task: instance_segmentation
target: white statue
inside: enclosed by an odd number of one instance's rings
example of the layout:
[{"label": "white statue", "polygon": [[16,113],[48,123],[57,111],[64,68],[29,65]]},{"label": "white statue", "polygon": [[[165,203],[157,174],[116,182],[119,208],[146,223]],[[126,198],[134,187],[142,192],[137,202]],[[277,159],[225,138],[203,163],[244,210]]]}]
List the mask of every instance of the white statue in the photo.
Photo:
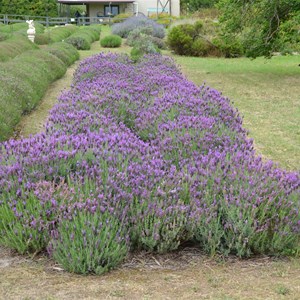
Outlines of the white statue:
[{"label": "white statue", "polygon": [[28,23],[29,29],[28,27],[27,34],[30,41],[34,42],[35,35],[36,31],[35,30],[34,21],[32,20],[27,20],[26,23]]}]

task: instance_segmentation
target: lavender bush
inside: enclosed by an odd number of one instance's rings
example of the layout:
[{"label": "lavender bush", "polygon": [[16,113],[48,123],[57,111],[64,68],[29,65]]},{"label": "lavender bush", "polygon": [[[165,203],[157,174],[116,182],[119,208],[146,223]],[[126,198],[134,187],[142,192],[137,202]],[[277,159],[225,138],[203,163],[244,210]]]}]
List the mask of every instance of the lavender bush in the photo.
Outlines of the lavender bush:
[{"label": "lavender bush", "polygon": [[57,228],[52,234],[52,240],[49,249],[54,259],[58,262],[67,270],[75,273],[86,274],[90,273],[101,274],[118,265],[126,256],[128,252],[128,237],[126,236],[127,226],[118,218],[113,215],[113,209],[100,204],[96,199],[86,199],[85,203],[80,202],[69,206],[61,219]]},{"label": "lavender bush", "polygon": [[161,25],[150,19],[144,16],[133,16],[120,23],[114,24],[112,27],[112,32],[113,34],[121,36],[123,38],[127,38],[130,32],[138,28],[151,28],[152,30],[152,35],[158,38],[164,38],[165,34],[165,30],[163,25]]},{"label": "lavender bush", "polygon": [[[48,124],[44,133],[19,141],[10,140],[1,144],[0,161],[0,202],[1,236],[0,243],[12,246],[18,240],[19,231],[10,230],[9,223],[16,222],[25,227],[27,236],[38,237],[39,244],[30,248],[19,248],[21,252],[38,250],[48,245],[49,253],[67,269],[74,272],[89,273],[102,273],[119,263],[117,252],[122,259],[128,250],[145,249],[149,251],[164,252],[174,250],[185,241],[193,240],[209,253],[235,254],[242,257],[258,253],[271,254],[297,253],[299,249],[299,229],[300,177],[298,172],[290,173],[280,169],[270,162],[265,162],[255,154],[252,140],[248,139],[237,110],[217,91],[204,86],[198,87],[184,78],[180,73],[171,59],[157,54],[145,56],[139,63],[133,63],[128,56],[102,53],[82,62],[75,74],[72,88],[61,95],[58,104],[51,110]],[[63,185],[64,197],[59,196],[60,192],[50,193],[51,197],[34,197],[36,212],[23,205],[24,197],[16,192],[29,184],[35,194],[40,183],[56,187]],[[111,243],[105,244],[102,237],[111,238]],[[110,225],[102,226],[104,219],[111,221]],[[44,202],[49,213],[44,217]],[[36,228],[42,228],[41,232],[37,235]]]}]

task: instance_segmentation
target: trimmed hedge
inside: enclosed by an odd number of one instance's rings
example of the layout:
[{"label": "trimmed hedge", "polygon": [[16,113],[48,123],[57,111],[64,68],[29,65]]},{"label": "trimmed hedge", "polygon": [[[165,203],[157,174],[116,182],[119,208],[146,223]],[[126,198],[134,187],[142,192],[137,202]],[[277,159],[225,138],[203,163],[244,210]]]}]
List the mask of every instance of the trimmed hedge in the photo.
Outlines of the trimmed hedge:
[{"label": "trimmed hedge", "polygon": [[71,44],[76,48],[79,50],[89,50],[91,47],[91,43],[100,39],[101,25],[93,25],[91,26],[83,27],[78,31],[73,34],[68,38],[66,40],[67,43]]},{"label": "trimmed hedge", "polygon": [[17,34],[12,37],[0,43],[0,62],[5,62],[28,50],[36,49],[39,48],[26,37],[20,34]]},{"label": "trimmed hedge", "polygon": [[76,32],[79,28],[76,26],[72,25],[68,25],[66,26],[60,26],[52,28],[46,32],[42,34],[37,34],[35,39],[35,43],[42,45],[43,44],[47,44],[56,42],[60,42]]},{"label": "trimmed hedge", "polygon": [[68,43],[64,42],[58,42],[60,43],[55,43],[51,45],[50,45],[44,50],[56,56],[61,60],[63,61],[66,66],[68,66],[75,62],[75,61],[79,59],[79,53],[75,47]]},{"label": "trimmed hedge", "polygon": [[15,125],[19,122],[22,115],[32,110],[38,103],[44,94],[50,83],[64,75],[69,64],[79,56],[71,45],[62,44],[54,45],[42,50],[32,50],[24,52],[15,58],[5,63],[0,63],[0,141],[8,139],[11,135]]},{"label": "trimmed hedge", "polygon": [[122,38],[120,36],[116,35],[109,35],[101,39],[100,43],[102,47],[113,48],[120,47],[122,43]]},{"label": "trimmed hedge", "polygon": [[[0,32],[7,33],[19,32],[25,34],[27,34],[26,33],[28,29],[28,24],[25,22],[21,23],[18,23],[6,25],[1,25],[0,28]],[[36,31],[37,34],[40,34],[44,32],[44,26],[41,24],[37,22],[34,22],[34,24]]]}]

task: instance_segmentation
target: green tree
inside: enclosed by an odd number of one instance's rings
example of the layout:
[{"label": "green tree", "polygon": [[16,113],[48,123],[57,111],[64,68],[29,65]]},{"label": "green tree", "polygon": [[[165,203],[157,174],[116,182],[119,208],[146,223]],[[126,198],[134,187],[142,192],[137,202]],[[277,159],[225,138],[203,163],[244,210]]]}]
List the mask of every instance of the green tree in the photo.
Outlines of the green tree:
[{"label": "green tree", "polygon": [[28,15],[33,16],[57,16],[57,1],[55,0],[0,0],[0,13],[5,14],[6,14]]},{"label": "green tree", "polygon": [[270,56],[274,51],[278,51],[282,45],[280,38],[281,35],[280,31],[283,24],[293,18],[300,13],[300,0],[220,0],[217,6],[219,9],[221,14],[220,21],[223,27],[223,35],[226,37],[236,38],[241,41],[246,51],[246,55],[251,57],[264,56]]}]

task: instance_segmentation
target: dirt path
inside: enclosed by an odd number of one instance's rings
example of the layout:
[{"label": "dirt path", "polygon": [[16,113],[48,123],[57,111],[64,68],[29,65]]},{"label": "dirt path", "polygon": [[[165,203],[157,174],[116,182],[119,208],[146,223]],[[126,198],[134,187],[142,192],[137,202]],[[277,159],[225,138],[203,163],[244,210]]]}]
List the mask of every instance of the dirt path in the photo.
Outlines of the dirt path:
[{"label": "dirt path", "polygon": [[28,137],[42,131],[46,122],[48,115],[49,111],[57,102],[58,96],[61,94],[62,90],[69,88],[72,82],[74,72],[79,65],[79,61],[77,61],[67,69],[67,71],[63,77],[57,80],[50,85],[42,99],[36,109],[27,115],[24,115],[19,123],[16,127],[15,134],[15,138],[19,139],[22,137]]},{"label": "dirt path", "polygon": [[16,255],[4,248],[0,248],[0,299],[119,299],[217,299],[221,300],[244,299],[290,299],[299,300],[300,290],[300,261],[275,260],[267,257],[263,257],[247,260],[230,259],[226,262],[213,260],[202,254],[199,250],[190,248],[166,255],[141,254],[129,258],[120,268],[102,276],[82,276],[67,273],[44,256],[33,259]]}]

